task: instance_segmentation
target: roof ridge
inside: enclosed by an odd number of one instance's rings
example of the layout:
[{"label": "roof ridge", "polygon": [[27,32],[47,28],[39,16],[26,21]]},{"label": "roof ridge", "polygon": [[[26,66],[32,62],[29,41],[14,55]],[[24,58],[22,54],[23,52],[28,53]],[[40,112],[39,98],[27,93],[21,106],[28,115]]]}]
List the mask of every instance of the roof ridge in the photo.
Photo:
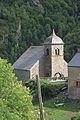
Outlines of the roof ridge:
[{"label": "roof ridge", "polygon": [[30,46],[30,48],[33,47],[44,47],[42,46]]}]

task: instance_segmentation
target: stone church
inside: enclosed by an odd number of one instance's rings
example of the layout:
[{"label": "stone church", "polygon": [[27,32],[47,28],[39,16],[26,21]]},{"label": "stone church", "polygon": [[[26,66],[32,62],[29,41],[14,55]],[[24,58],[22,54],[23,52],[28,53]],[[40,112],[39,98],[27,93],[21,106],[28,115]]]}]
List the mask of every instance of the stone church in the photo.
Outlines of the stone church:
[{"label": "stone church", "polygon": [[55,77],[55,76],[60,77],[62,74],[64,77],[68,77],[68,68],[67,63],[64,59],[64,43],[61,38],[56,35],[53,29],[53,34],[47,38],[43,44],[43,46],[32,46],[21,55],[18,59],[13,65],[13,69],[15,73],[15,74],[18,78],[18,79],[23,81],[23,83],[25,83],[30,79],[32,79],[36,77],[37,74],[40,78],[51,78],[51,79]]}]

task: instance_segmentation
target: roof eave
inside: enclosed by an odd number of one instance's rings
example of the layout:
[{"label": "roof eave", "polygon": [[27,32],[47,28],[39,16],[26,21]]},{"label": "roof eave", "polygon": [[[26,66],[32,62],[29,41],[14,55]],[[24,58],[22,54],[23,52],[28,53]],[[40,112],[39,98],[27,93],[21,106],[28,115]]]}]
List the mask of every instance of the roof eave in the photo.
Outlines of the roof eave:
[{"label": "roof eave", "polygon": [[79,69],[80,66],[72,66],[68,65],[68,67],[78,67]]},{"label": "roof eave", "polygon": [[64,43],[43,43],[43,45],[64,45]]},{"label": "roof eave", "polygon": [[22,68],[24,69],[18,68],[13,68],[13,70],[21,70],[26,71],[30,71],[30,69],[26,69]]}]

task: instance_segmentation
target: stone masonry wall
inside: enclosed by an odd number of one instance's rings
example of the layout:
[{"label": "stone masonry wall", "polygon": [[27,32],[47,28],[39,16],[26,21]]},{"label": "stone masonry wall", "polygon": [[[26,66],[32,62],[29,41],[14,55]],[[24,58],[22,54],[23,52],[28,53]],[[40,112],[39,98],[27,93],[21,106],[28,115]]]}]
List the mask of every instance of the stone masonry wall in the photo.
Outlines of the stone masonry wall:
[{"label": "stone masonry wall", "polygon": [[[51,45],[45,45],[44,48],[44,76],[47,77],[51,77]],[[49,50],[49,54],[48,56],[46,52],[47,48]]]},{"label": "stone masonry wall", "polygon": [[39,62],[38,60],[30,70],[30,79],[32,79],[36,78],[36,74],[37,75],[39,76]]},{"label": "stone masonry wall", "polygon": [[[53,78],[55,74],[59,72],[59,73],[64,75],[64,77],[68,77],[68,69],[66,61],[64,59],[64,54],[63,49],[64,51],[63,45],[52,45],[52,47],[51,51],[52,49],[51,53],[52,53],[51,57],[51,61],[52,65],[51,63],[52,72],[52,76]],[[59,48],[57,49],[59,49],[60,53],[61,54],[57,55],[55,53],[55,49]]]},{"label": "stone masonry wall", "polygon": [[68,67],[68,76],[69,74],[68,81],[68,88],[69,98],[74,99],[80,99],[80,88],[75,87],[77,88],[75,88],[73,84],[74,82],[74,80],[80,80],[80,68],[74,67]]},{"label": "stone masonry wall", "polygon": [[45,62],[44,60],[45,58],[44,54],[43,56],[39,61],[39,76],[40,78],[44,78],[44,72],[45,74],[44,68],[45,70],[44,66]]},{"label": "stone masonry wall", "polygon": [[27,82],[30,78],[30,71],[23,70],[19,70],[15,69],[14,71],[15,75],[18,79],[18,80],[22,80],[22,82]]}]

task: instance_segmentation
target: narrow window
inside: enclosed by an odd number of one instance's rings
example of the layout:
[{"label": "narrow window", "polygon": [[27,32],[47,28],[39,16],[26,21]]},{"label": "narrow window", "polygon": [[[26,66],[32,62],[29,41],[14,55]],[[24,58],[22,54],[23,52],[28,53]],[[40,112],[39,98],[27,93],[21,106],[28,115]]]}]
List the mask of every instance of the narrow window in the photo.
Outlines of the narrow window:
[{"label": "narrow window", "polygon": [[57,49],[55,49],[55,55],[57,55]]},{"label": "narrow window", "polygon": [[55,49],[55,55],[60,55],[60,51],[57,47],[57,49]]},{"label": "narrow window", "polygon": [[74,80],[73,85],[75,88],[76,86],[76,80]]},{"label": "narrow window", "polygon": [[77,87],[79,87],[80,89],[80,80],[78,80],[76,81]]},{"label": "narrow window", "polygon": [[49,49],[47,47],[46,51],[46,55],[49,55]]},{"label": "narrow window", "polygon": [[60,50],[58,49],[57,48],[58,52],[58,56],[60,54]]},{"label": "narrow window", "polygon": [[74,80],[73,85],[74,87],[79,88],[80,88],[80,80]]}]

